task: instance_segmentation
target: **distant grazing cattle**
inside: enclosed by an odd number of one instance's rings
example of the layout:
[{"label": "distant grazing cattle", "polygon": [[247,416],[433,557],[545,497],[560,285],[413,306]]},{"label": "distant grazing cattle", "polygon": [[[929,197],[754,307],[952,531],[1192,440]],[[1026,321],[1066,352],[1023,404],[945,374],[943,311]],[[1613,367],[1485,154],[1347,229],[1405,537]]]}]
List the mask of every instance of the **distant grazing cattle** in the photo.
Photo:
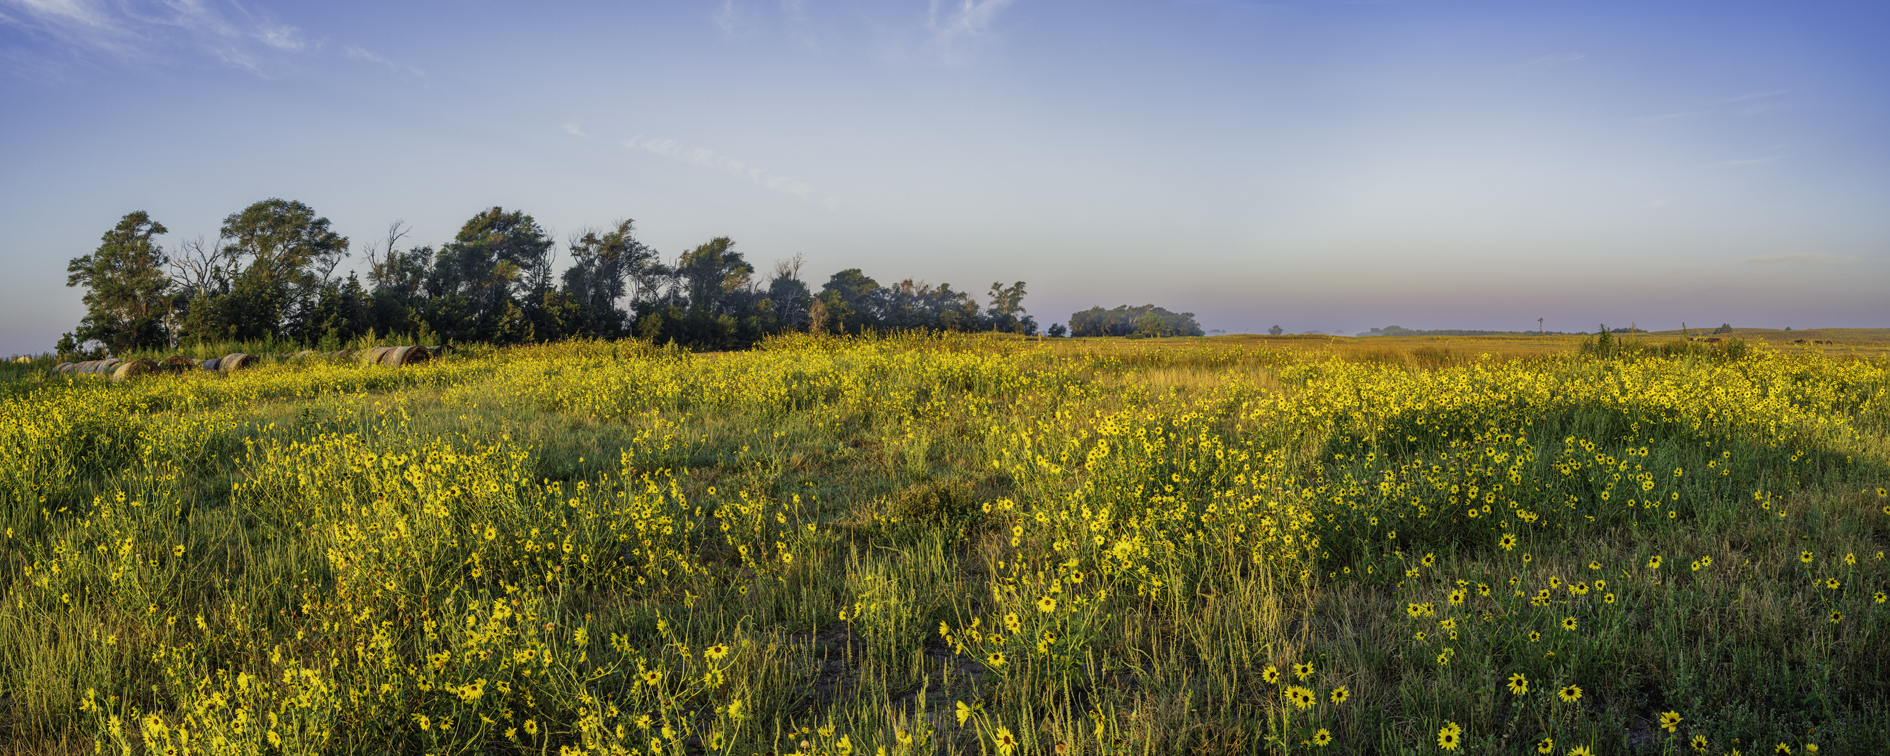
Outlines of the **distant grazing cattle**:
[{"label": "distant grazing cattle", "polygon": [[1706,343],[1721,343],[1722,339],[1718,337],[1712,337],[1706,339]]},{"label": "distant grazing cattle", "polygon": [[1802,339],[1795,339],[1792,343],[1796,345],[1802,345],[1806,343],[1806,340]]}]

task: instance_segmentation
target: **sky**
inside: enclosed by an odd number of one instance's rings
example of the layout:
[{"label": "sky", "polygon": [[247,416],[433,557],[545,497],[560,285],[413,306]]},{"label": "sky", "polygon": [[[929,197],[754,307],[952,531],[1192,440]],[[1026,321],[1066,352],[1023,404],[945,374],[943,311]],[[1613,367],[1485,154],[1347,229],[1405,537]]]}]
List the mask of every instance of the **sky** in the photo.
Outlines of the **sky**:
[{"label": "sky", "polygon": [[491,206],[525,210],[559,239],[627,217],[666,259],[723,235],[761,271],[798,254],[810,285],[855,266],[884,284],[910,278],[981,293],[993,282],[1027,281],[1026,309],[1044,326],[1092,306],[1158,304],[1222,331],[1356,332],[1375,327],[1580,330],[1609,326],[1890,327],[1890,44],[1890,8],[1879,3],[1671,2],[1187,2],[1092,0],[704,0],[693,2],[229,2],[225,0],[0,0],[0,350],[43,352],[83,317],[82,289],[65,287],[66,262],[91,252],[124,214],[143,209],[170,230],[161,245],[214,238],[224,217],[268,197],[304,201],[353,242],[355,269],[396,220],[412,231],[402,245],[446,243],[467,219]]}]

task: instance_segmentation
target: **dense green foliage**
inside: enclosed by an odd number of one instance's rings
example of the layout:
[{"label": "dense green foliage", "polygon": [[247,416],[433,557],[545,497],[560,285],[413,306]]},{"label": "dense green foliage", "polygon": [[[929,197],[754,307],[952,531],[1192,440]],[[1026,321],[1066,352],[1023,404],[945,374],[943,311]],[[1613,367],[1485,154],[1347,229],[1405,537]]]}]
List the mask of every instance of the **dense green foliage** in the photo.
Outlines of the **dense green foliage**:
[{"label": "dense green foliage", "polygon": [[56,348],[63,358],[84,358],[182,344],[285,339],[299,346],[329,348],[371,333],[407,333],[423,343],[519,344],[572,338],[639,338],[702,350],[742,348],[787,331],[846,334],[896,330],[991,331],[1035,335],[1038,326],[1022,306],[1026,284],[992,285],[987,306],[948,285],[907,280],[885,287],[855,268],[837,273],[817,292],[799,278],[799,260],[780,263],[765,281],[729,238],[717,238],[664,262],[658,252],[637,240],[630,220],[575,234],[565,246],[569,266],[557,272],[557,244],[529,214],[495,207],[474,215],[446,245],[401,247],[407,233],[398,223],[366,250],[367,276],[337,274],[351,241],[331,231],[330,222],[303,203],[270,198],[227,217],[215,243],[187,242],[171,256],[154,239],[167,231],[142,211],[128,214],[94,253],[71,260],[68,285],[86,287],[87,316]]},{"label": "dense green foliage", "polygon": [[141,211],[128,214],[115,228],[105,234],[96,252],[70,261],[67,286],[86,286],[87,316],[59,347],[62,352],[76,352],[78,343],[96,341],[116,352],[165,343],[169,336],[168,318],[171,309],[165,295],[170,282],[161,270],[165,259],[161,249],[151,238],[168,231]]},{"label": "dense green foliage", "polygon": [[1098,306],[1072,315],[1070,321],[1070,335],[1077,337],[1116,336],[1159,337],[1164,336],[1202,336],[1203,332],[1192,313],[1175,313],[1153,305],[1134,307],[1123,305],[1108,311]]}]

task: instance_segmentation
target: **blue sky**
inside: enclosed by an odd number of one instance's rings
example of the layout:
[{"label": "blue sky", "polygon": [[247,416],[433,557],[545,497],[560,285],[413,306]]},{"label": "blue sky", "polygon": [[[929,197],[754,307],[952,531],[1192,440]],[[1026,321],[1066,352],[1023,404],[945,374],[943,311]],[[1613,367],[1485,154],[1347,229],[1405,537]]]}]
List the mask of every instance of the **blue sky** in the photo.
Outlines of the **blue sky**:
[{"label": "blue sky", "polygon": [[215,234],[222,217],[269,196],[305,201],[362,249],[404,219],[416,244],[444,243],[472,214],[493,205],[527,210],[559,237],[628,216],[665,257],[724,234],[759,267],[801,253],[810,284],[853,266],[886,283],[909,277],[981,292],[993,281],[1028,281],[1027,309],[1046,325],[1090,306],[1152,303],[1197,314],[1207,329],[1354,332],[1374,327],[1594,329],[1595,324],[1890,327],[1890,12],[1875,4],[1752,2],[1115,2],[1111,0],[582,2],[234,3],[221,0],[0,0],[0,266],[0,353],[42,351],[82,316],[81,291],[64,287],[66,261],[89,252],[124,213],[144,209],[170,229],[165,246]]}]

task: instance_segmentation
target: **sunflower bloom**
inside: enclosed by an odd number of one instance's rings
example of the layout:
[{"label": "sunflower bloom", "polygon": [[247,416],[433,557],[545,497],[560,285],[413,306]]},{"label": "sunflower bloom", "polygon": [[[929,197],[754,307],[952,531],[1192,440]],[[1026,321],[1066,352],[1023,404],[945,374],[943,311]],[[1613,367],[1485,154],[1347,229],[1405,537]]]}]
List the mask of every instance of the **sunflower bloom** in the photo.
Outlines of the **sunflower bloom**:
[{"label": "sunflower bloom", "polygon": [[1017,746],[1017,741],[1013,734],[1006,728],[1001,726],[996,729],[994,740],[996,742],[999,753],[1006,756],[1014,751]]},{"label": "sunflower bloom", "polygon": [[1446,751],[1456,751],[1460,744],[1461,727],[1455,723],[1451,722],[1442,727],[1437,736],[1437,742],[1440,748]]}]

